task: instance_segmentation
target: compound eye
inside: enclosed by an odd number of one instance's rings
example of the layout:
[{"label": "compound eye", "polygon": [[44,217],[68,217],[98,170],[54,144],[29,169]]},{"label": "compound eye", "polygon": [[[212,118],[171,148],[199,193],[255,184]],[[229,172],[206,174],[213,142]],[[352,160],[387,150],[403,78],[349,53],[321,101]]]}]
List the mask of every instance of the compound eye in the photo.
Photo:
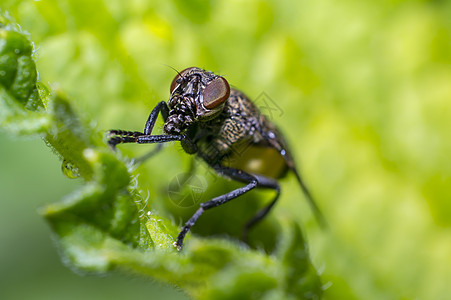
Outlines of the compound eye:
[{"label": "compound eye", "polygon": [[225,101],[227,100],[230,94],[230,88],[228,82],[222,77],[218,77],[210,82],[206,87],[203,93],[203,105],[208,109],[212,109],[217,107]]},{"label": "compound eye", "polygon": [[178,82],[179,79],[185,75],[191,70],[197,68],[195,67],[191,67],[183,70],[176,75],[171,84],[170,88],[170,92],[172,95],[172,93],[177,86],[177,85],[181,83],[182,82]]}]

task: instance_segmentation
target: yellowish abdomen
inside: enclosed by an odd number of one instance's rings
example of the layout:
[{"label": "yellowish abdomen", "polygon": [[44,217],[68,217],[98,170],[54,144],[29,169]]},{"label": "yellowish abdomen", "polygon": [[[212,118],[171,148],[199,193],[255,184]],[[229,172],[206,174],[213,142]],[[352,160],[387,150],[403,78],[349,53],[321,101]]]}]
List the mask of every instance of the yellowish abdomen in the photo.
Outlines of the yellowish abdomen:
[{"label": "yellowish abdomen", "polygon": [[252,145],[246,148],[236,149],[231,156],[225,158],[222,162],[223,166],[239,169],[249,173],[267,176],[273,178],[279,178],[284,176],[288,168],[286,162],[277,150],[271,147],[257,146]]}]

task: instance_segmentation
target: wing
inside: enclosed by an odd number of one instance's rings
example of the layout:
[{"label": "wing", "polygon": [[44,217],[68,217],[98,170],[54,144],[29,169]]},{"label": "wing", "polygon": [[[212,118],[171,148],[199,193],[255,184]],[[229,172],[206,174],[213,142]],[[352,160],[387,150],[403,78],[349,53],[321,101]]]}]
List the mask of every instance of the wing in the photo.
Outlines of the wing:
[{"label": "wing", "polygon": [[263,115],[259,115],[259,131],[263,138],[262,144],[263,143],[276,150],[284,160],[288,168],[294,173],[301,188],[318,222],[321,226],[326,227],[327,225],[324,217],[321,211],[317,205],[315,201],[303,179],[297,169],[292,155],[288,145],[282,134],[273,123],[269,120]]}]

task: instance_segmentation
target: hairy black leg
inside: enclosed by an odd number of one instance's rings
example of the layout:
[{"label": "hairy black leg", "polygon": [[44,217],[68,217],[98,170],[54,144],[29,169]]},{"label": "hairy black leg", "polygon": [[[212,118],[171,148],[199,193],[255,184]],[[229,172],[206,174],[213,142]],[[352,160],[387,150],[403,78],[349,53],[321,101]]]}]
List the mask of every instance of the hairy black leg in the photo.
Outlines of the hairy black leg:
[{"label": "hairy black leg", "polygon": [[174,141],[179,141],[183,142],[188,149],[194,153],[197,151],[197,147],[191,139],[185,135],[145,135],[139,132],[130,132],[118,130],[111,130],[109,134],[120,134],[117,136],[111,137],[108,142],[113,149],[117,144],[122,143],[136,143],[140,144],[153,143],[162,143]]},{"label": "hairy black leg", "polygon": [[[155,125],[155,123],[158,117],[158,114],[160,111],[163,118],[164,123],[167,119],[169,114],[169,109],[166,103],[167,102],[162,101],[157,104],[157,105],[151,112],[145,125],[144,132],[145,135],[150,135],[152,132]],[[155,149],[154,149],[142,156],[134,160],[134,164],[138,165],[145,161],[156,154],[161,150],[163,146],[162,144],[158,144]]]},{"label": "hairy black leg", "polygon": [[232,168],[221,166],[215,166],[214,168],[218,173],[226,176],[238,181],[247,183],[244,187],[238,188],[226,194],[216,197],[211,200],[201,204],[199,209],[196,212],[185,224],[178,236],[177,240],[174,244],[179,251],[182,248],[184,239],[187,233],[204,211],[223,204],[242,195],[258,186],[266,188],[274,188],[275,185],[278,186],[276,182],[272,179],[247,173],[243,171]]},{"label": "hairy black leg", "polygon": [[150,136],[154,127],[159,113],[161,112],[164,120],[168,118],[169,109],[167,105],[164,101],[160,101],[151,112],[145,125],[144,131],[143,133],[135,131],[114,130],[110,130],[108,133],[109,138],[108,143],[114,149],[116,145],[120,143],[138,143],[138,137],[143,136]]},{"label": "hairy black leg", "polygon": [[[110,137],[107,143],[114,149],[117,144],[122,143],[136,143],[140,144],[149,143],[161,143],[173,141],[181,141],[185,150],[189,153],[194,153],[197,151],[197,147],[192,140],[185,135],[151,135],[153,129],[157,118],[159,113],[161,112],[164,120],[168,119],[169,109],[166,103],[162,101],[152,110],[147,121],[144,129],[144,133],[138,132],[118,130],[111,130],[107,133]],[[158,147],[156,151],[162,148]]]},{"label": "hairy black leg", "polygon": [[189,145],[191,147],[197,149],[196,145],[191,141],[191,139],[184,135],[142,135],[137,137],[135,142],[139,144],[152,143],[161,143],[175,141],[183,141]]},{"label": "hairy black leg", "polygon": [[281,154],[290,170],[294,173],[301,188],[311,208],[316,219],[321,227],[328,228],[326,220],[313,197],[302,178],[300,174],[297,170],[294,161],[287,148],[281,148],[275,147]]},{"label": "hairy black leg", "polygon": [[117,144],[124,143],[132,143],[136,142],[137,137],[143,135],[143,133],[134,131],[115,130],[111,130],[107,132],[110,137],[109,136],[108,144],[114,149]]},{"label": "hairy black leg", "polygon": [[144,135],[149,135],[151,134],[154,127],[159,113],[161,112],[164,121],[166,122],[167,119],[169,114],[169,109],[165,101],[160,101],[156,106],[151,112],[145,125],[144,131]]},{"label": "hairy black leg", "polygon": [[144,134],[142,133],[137,131],[133,131],[117,130],[111,130],[107,132],[109,133],[107,134],[111,135],[126,136],[132,137],[136,137]]},{"label": "hairy black leg", "polygon": [[[169,109],[167,105],[164,101],[160,101],[156,106],[150,113],[145,125],[143,133],[139,132],[131,132],[119,130],[113,130],[109,131],[109,135],[117,135],[116,137],[110,138],[109,142],[110,146],[114,148],[118,143],[137,143],[138,141],[137,137],[145,135],[151,135],[160,111],[164,121],[166,121],[168,117],[169,113]],[[158,144],[155,149],[153,149],[149,152],[133,161],[134,165],[138,165],[153,156],[161,150],[163,145],[162,144]],[[133,137],[137,140],[131,138],[125,139],[123,137]]]},{"label": "hairy black leg", "polygon": [[270,203],[262,209],[249,220],[245,225],[242,232],[242,239],[246,244],[248,241],[248,234],[250,229],[267,215],[273,207],[277,201],[280,195],[280,187],[277,181],[273,179],[262,176],[258,176],[259,178],[259,187],[260,185],[263,187],[272,189],[276,191],[276,195]]},{"label": "hairy black leg", "polygon": [[299,174],[295,168],[294,167],[290,169],[294,172],[294,173],[301,188],[308,201],[311,208],[315,216],[315,217],[322,228],[326,228],[328,227],[326,219],[317,205],[309,190]]}]

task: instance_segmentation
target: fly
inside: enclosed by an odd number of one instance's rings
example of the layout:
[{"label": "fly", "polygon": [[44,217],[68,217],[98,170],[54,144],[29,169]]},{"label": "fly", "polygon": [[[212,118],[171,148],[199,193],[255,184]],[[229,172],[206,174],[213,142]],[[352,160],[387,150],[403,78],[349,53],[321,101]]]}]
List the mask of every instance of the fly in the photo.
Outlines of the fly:
[{"label": "fly", "polygon": [[[265,217],[276,203],[280,194],[280,187],[277,180],[285,176],[289,170],[293,172],[315,215],[321,225],[325,224],[324,219],[312,196],[296,168],[292,155],[282,134],[259,110],[248,97],[238,90],[231,88],[226,79],[211,72],[192,66],[175,75],[170,87],[170,97],[168,102],[160,101],[151,112],[145,125],[143,132],[116,130],[109,131],[109,145],[114,149],[119,143],[162,143],[174,141],[180,141],[185,153],[197,155],[220,175],[245,184],[244,186],[200,204],[199,208],[185,224],[178,236],[174,246],[181,250],[185,236],[203,213],[207,210],[221,205],[246,193],[255,188],[273,189],[277,193],[272,201],[247,222],[243,230],[243,240],[247,239],[249,229]],[[160,112],[165,123],[163,128],[164,134],[158,135],[151,134],[157,118]]]}]

